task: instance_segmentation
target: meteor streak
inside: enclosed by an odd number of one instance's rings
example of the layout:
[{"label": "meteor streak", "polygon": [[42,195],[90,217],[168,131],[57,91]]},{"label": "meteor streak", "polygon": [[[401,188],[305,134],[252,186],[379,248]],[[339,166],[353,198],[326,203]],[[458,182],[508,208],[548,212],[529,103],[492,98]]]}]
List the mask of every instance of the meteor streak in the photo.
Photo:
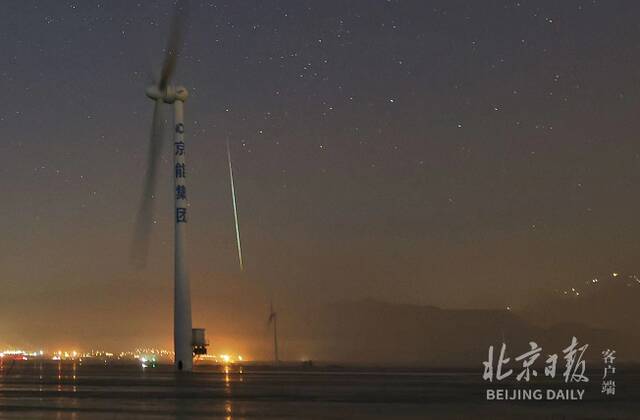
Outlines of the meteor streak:
[{"label": "meteor streak", "polygon": [[236,237],[238,254],[240,269],[242,272],[244,269],[242,254],[240,235],[238,218],[236,197],[234,183],[232,164],[229,142],[227,138],[227,152],[229,171],[231,190],[233,206],[235,225]]}]

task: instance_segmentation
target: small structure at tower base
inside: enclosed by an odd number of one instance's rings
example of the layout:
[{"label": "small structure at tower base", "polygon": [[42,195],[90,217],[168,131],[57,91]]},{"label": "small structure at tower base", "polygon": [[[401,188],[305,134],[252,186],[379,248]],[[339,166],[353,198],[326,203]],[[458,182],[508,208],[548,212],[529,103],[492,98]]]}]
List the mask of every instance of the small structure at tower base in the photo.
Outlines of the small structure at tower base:
[{"label": "small structure at tower base", "polygon": [[197,356],[200,355],[207,355],[207,347],[210,345],[206,339],[205,332],[205,328],[192,328],[192,342],[193,354]]}]

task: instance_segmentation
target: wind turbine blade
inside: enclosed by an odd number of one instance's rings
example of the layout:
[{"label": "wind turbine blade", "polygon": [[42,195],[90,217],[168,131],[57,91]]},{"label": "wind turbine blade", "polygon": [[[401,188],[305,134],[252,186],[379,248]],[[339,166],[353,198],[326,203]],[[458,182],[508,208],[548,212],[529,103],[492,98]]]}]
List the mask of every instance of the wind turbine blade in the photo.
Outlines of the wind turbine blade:
[{"label": "wind turbine blade", "polygon": [[187,1],[177,1],[175,7],[167,45],[163,64],[158,85],[161,91],[165,89],[175,70],[178,55],[179,55],[183,37],[184,28],[187,12]]},{"label": "wind turbine blade", "polygon": [[270,311],[267,323],[269,325],[273,322],[277,315],[274,309],[272,301],[270,303]]},{"label": "wind turbine blade", "polygon": [[162,99],[155,100],[147,160],[147,167],[141,204],[137,217],[132,253],[132,260],[137,267],[145,267],[149,245],[149,236],[152,223],[153,213],[153,203],[156,187],[156,176],[158,163],[163,149],[163,136],[164,122],[162,114]]},{"label": "wind turbine blade", "polygon": [[237,207],[237,202],[236,198],[234,181],[232,163],[229,142],[227,139],[227,152],[229,171],[232,199],[234,215],[236,237],[237,247],[240,269],[242,271],[244,270],[244,266],[243,262],[241,245],[239,225]]}]

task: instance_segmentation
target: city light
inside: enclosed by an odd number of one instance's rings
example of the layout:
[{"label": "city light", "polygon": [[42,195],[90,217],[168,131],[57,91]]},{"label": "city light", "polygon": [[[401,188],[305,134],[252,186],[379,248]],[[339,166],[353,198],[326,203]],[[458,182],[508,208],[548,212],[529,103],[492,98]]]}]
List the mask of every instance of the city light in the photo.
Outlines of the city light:
[{"label": "city light", "polygon": [[[157,348],[139,348],[132,351],[125,351],[117,353],[100,350],[81,351],[76,349],[72,349],[64,350],[60,349],[53,352],[48,352],[44,350],[38,350],[30,351],[14,348],[10,348],[5,350],[0,351],[0,359],[8,360],[42,360],[82,362],[125,362],[130,361],[140,363],[142,367],[154,367],[160,364],[169,364],[173,363],[174,353],[168,350]],[[229,365],[246,361],[246,358],[241,355],[235,355],[224,353],[219,354],[199,355],[195,356],[195,361],[205,363]]]}]

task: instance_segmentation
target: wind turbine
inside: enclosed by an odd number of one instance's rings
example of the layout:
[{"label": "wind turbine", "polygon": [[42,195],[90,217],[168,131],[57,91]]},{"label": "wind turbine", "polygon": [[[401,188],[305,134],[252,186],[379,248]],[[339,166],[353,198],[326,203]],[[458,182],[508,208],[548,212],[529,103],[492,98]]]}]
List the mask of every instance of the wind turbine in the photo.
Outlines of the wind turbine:
[{"label": "wind turbine", "polygon": [[186,12],[185,5],[177,1],[159,80],[146,88],[146,96],[155,101],[152,122],[146,175],[142,200],[137,219],[136,236],[134,244],[134,257],[138,263],[145,264],[149,243],[149,235],[153,214],[153,201],[155,192],[157,167],[163,147],[163,129],[162,104],[172,104],[174,109],[174,130],[173,154],[174,180],[173,184],[174,206],[174,334],[175,368],[180,371],[191,371],[193,364],[192,339],[192,326],[190,288],[186,260],[186,232],[188,217],[188,209],[186,179],[185,146],[184,104],[188,96],[186,87],[170,84],[176,66],[182,39],[182,30]]},{"label": "wind turbine", "polygon": [[273,321],[273,330],[274,350],[274,360],[275,364],[279,363],[278,349],[277,332],[277,314],[274,310],[272,302],[271,301],[270,308],[270,314],[268,320],[268,324],[271,324]]}]

